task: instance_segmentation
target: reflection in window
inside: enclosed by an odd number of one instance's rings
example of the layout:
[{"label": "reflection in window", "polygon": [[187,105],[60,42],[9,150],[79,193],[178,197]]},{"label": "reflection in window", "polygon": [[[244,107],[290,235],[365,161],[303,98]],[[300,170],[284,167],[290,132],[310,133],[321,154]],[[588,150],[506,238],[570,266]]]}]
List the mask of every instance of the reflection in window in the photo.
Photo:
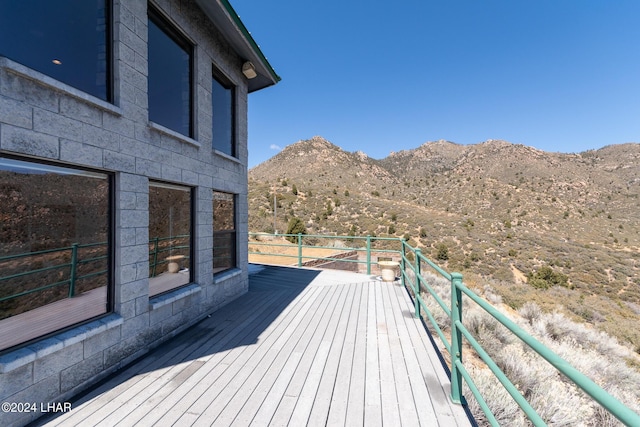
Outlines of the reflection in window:
[{"label": "reflection in window", "polygon": [[214,234],[213,261],[214,274],[236,267],[236,241],[235,218],[235,198],[233,194],[213,191],[213,228]]},{"label": "reflection in window", "polygon": [[109,68],[108,59],[109,16],[108,9],[110,2],[105,0],[19,0],[19,1],[0,1],[0,56],[4,56],[99,98],[109,101],[108,72]]},{"label": "reflection in window", "polygon": [[191,190],[186,187],[154,182],[149,183],[149,257],[150,297],[182,286],[191,282]]},{"label": "reflection in window", "polygon": [[110,223],[110,176],[105,174],[10,159],[0,157],[0,351],[106,313],[109,309]]},{"label": "reflection in window", "polygon": [[212,104],[213,126],[213,148],[231,156],[235,156],[234,125],[234,89],[232,85],[224,83],[220,80],[214,77],[212,80]]},{"label": "reflection in window", "polygon": [[150,8],[148,24],[148,80],[149,120],[187,136],[192,136],[192,123],[191,92],[192,68],[191,64],[192,46],[172,28],[169,24]]}]

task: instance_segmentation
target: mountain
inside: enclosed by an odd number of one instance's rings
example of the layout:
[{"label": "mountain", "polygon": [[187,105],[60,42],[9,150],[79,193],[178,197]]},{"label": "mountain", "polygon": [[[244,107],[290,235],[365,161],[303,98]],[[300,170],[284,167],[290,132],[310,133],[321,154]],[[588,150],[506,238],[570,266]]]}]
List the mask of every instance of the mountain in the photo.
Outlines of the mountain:
[{"label": "mountain", "polygon": [[[436,260],[450,271],[462,271],[468,284],[480,286],[488,282],[500,293],[506,303],[517,309],[530,299],[549,310],[558,308],[557,302],[562,300],[564,312],[597,325],[640,349],[640,236],[640,143],[616,145],[574,154],[551,153],[501,140],[490,140],[474,145],[460,145],[445,140],[428,142],[414,149],[395,152],[378,161],[361,152],[349,153],[319,136],[290,145],[272,158],[249,171],[249,227],[251,231],[273,231],[273,193],[277,198],[277,231],[284,232],[289,218],[296,217],[304,220],[309,234],[348,234],[407,237],[429,257],[437,259],[440,248],[446,246],[448,258]],[[564,285],[545,289],[543,273],[552,271]]]}]

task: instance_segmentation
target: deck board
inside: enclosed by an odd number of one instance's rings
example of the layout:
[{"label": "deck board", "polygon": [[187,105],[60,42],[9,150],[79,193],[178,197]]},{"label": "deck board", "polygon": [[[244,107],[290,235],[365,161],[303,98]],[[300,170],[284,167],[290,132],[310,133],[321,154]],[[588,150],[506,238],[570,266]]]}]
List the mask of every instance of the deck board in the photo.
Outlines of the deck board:
[{"label": "deck board", "polygon": [[412,306],[406,291],[397,283],[380,282],[369,276],[353,273],[271,266],[251,275],[249,292],[110,378],[73,404],[73,410],[52,419],[42,419],[38,425],[55,426],[97,425],[110,426],[308,426],[464,426],[470,424],[462,407],[451,403],[449,395],[450,382],[420,321],[411,316]]}]

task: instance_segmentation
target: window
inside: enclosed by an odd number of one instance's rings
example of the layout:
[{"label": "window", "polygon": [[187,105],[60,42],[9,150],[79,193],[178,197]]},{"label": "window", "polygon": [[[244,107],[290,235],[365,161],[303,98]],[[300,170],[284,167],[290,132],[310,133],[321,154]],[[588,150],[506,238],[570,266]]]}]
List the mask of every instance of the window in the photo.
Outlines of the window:
[{"label": "window", "polygon": [[150,6],[148,24],[148,87],[149,119],[154,122],[179,133],[191,137],[192,132],[192,45],[182,36]]},{"label": "window", "polygon": [[110,1],[106,0],[28,0],[24,1],[0,1],[0,54],[33,69],[106,101],[110,100],[110,52],[108,40],[110,39],[109,17]]},{"label": "window", "polygon": [[235,104],[234,100],[235,96],[235,87],[222,78],[214,76],[212,80],[212,98],[213,148],[231,156],[235,156]]},{"label": "window", "polygon": [[149,278],[150,296],[158,295],[189,283],[192,281],[191,254],[192,243],[191,188],[156,182],[150,182],[149,189]]},{"label": "window", "polygon": [[213,268],[214,274],[236,267],[236,241],[235,218],[235,196],[232,194],[214,191],[213,196]]},{"label": "window", "polygon": [[104,314],[110,311],[111,219],[110,211],[111,189],[111,176],[107,174],[0,157],[0,351]]}]

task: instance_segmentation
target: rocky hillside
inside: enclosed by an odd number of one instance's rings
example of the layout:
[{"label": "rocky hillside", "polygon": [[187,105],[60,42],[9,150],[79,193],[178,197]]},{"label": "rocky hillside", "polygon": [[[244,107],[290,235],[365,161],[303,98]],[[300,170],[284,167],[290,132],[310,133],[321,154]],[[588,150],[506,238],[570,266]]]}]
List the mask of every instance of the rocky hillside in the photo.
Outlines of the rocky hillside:
[{"label": "rocky hillside", "polygon": [[393,152],[386,159],[376,160],[361,152],[349,153],[318,136],[291,145],[272,158],[249,171],[250,231],[273,231],[273,196],[278,200],[276,230],[284,232],[290,217],[301,218],[310,234],[350,234],[405,237],[448,269],[463,272],[466,283],[481,285],[488,282],[500,292],[507,303],[516,309],[531,299],[548,309],[557,308],[557,302],[562,301],[564,310],[575,317],[598,325],[640,349],[640,263],[640,144],[615,145],[575,154],[548,153],[530,147],[496,140],[465,146],[446,141],[428,142],[415,149]]}]

